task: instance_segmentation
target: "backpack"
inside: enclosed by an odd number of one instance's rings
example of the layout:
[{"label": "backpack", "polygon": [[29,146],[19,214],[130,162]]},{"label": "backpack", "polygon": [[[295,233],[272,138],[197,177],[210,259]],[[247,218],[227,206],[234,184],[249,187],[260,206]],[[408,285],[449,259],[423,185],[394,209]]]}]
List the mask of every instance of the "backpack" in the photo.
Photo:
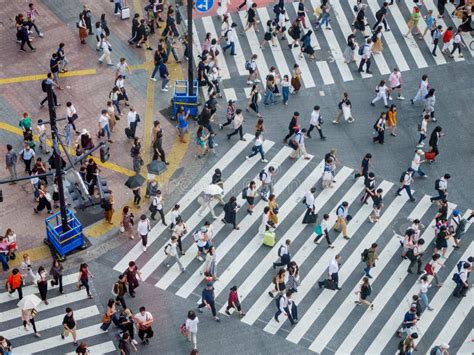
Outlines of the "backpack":
[{"label": "backpack", "polygon": [[246,60],[245,65],[245,69],[247,70],[251,70],[252,68],[252,63],[250,59],[248,60]]},{"label": "backpack", "polygon": [[436,179],[438,180],[435,180],[435,190],[439,190],[440,186],[440,179]]},{"label": "backpack", "polygon": [[324,121],[321,115],[320,115],[318,119],[319,126],[320,124],[321,126],[324,122]]},{"label": "backpack", "polygon": [[368,260],[369,249],[364,249],[364,250],[361,254],[361,261],[363,262],[367,262]]},{"label": "backpack", "polygon": [[43,81],[42,79],[41,86],[42,91],[46,93],[47,91],[47,83],[46,85],[47,79],[44,79]]},{"label": "backpack", "polygon": [[242,191],[242,199],[245,199],[243,200],[247,199],[247,195],[249,187],[245,187]]},{"label": "backpack", "polygon": [[165,246],[163,250],[164,250],[165,255],[167,255],[170,248],[171,248],[171,244],[169,243],[166,245]]},{"label": "backpack", "polygon": [[230,29],[228,29],[224,34],[225,39],[228,40],[228,34],[230,31]]},{"label": "backpack", "polygon": [[282,250],[284,246],[282,245],[281,244],[278,250],[278,256],[281,258],[283,255]]},{"label": "backpack", "polygon": [[455,273],[452,278],[452,279],[456,284],[460,284],[462,281],[460,275],[460,273]]},{"label": "backpack", "polygon": [[259,180],[262,181],[264,180],[264,175],[266,176],[267,174],[265,170],[266,169],[262,169],[259,174]]},{"label": "backpack", "polygon": [[117,281],[113,286],[112,289],[112,291],[111,291],[114,296],[118,296],[119,290],[119,286]]},{"label": "backpack", "polygon": [[429,354],[431,355],[435,355],[439,352],[437,351],[441,351],[441,348],[438,346],[436,346],[431,349]]},{"label": "backpack", "polygon": [[362,45],[364,46],[360,46],[358,50],[358,54],[362,56],[364,53],[364,49],[366,45]]},{"label": "backpack", "polygon": [[403,183],[404,182],[406,173],[405,172],[401,175],[400,180],[400,182]]},{"label": "backpack", "polygon": [[374,124],[373,127],[374,130],[378,132],[379,130],[378,126],[379,118],[378,118]]}]

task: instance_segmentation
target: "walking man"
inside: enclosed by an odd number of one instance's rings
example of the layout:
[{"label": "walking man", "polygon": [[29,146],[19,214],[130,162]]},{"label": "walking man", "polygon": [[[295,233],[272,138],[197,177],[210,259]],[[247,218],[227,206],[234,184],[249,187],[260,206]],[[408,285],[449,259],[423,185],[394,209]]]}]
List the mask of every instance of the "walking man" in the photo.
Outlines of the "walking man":
[{"label": "walking man", "polygon": [[277,303],[278,309],[274,316],[275,321],[279,323],[278,317],[283,313],[289,320],[293,327],[298,321],[297,312],[297,308],[293,300],[291,299],[292,293],[291,291],[287,291],[285,294],[281,295],[279,299],[277,299],[278,305]]},{"label": "walking man", "polygon": [[164,251],[167,256],[164,262],[164,264],[168,269],[170,266],[169,262],[170,258],[174,258],[179,267],[181,272],[185,272],[185,269],[180,260],[180,258],[177,251],[177,237],[173,236],[172,235],[170,242],[165,246]]},{"label": "walking man", "polygon": [[373,27],[374,32],[380,23],[383,23],[386,33],[387,32],[391,31],[390,30],[387,23],[386,18],[388,11],[389,6],[388,2],[384,2],[382,6],[375,14],[377,21]]},{"label": "walking man", "polygon": [[198,312],[203,313],[202,308],[205,307],[209,308],[212,312],[213,318],[216,322],[220,322],[220,320],[217,316],[217,314],[215,306],[215,299],[213,283],[212,282],[208,282],[205,288],[203,289],[202,294],[202,300],[201,304],[198,305]]},{"label": "walking man", "polygon": [[281,244],[278,250],[278,255],[280,259],[280,262],[276,263],[275,261],[273,264],[273,269],[276,269],[277,266],[286,266],[288,270],[291,261],[291,257],[290,250],[291,241],[292,240],[288,239],[285,242],[285,244]]},{"label": "walking man", "polygon": [[163,225],[167,226],[167,225],[165,221],[164,211],[163,213],[162,197],[161,190],[158,190],[156,195],[154,196],[153,197],[152,203],[150,206],[151,214],[150,218],[153,220],[157,220],[156,219],[155,217],[157,212],[160,214]]},{"label": "walking man", "polygon": [[341,290],[341,289],[338,284],[339,279],[338,278],[338,274],[340,267],[341,259],[342,259],[341,255],[337,254],[330,262],[328,270],[328,280],[318,281],[318,285],[320,289],[324,286],[333,290]]},{"label": "walking man", "polygon": [[299,127],[298,121],[299,117],[299,112],[294,112],[293,116],[290,121],[290,123],[288,127],[288,133],[285,137],[284,140],[285,145],[291,137],[296,133]]},{"label": "walking man", "polygon": [[227,135],[227,137],[230,141],[230,138],[234,135],[239,134],[241,142],[242,141],[246,141],[246,140],[243,136],[243,132],[242,127],[244,120],[243,114],[241,109],[238,109],[235,111],[235,115],[233,120],[233,124],[234,132],[231,133]]},{"label": "walking man", "polygon": [[371,63],[372,49],[372,42],[370,38],[368,38],[366,44],[364,44],[362,48],[361,61],[359,65],[358,72],[363,72],[363,68],[365,64],[366,66],[366,73],[371,74],[373,73],[370,70]]},{"label": "walking man", "polygon": [[143,251],[147,251],[147,238],[148,234],[151,229],[149,219],[143,214],[140,218],[140,220],[137,225],[137,229],[138,233],[141,237],[142,241]]},{"label": "walking man", "polygon": [[378,256],[377,249],[378,245],[375,243],[373,243],[368,251],[366,261],[366,267],[364,268],[365,276],[369,278],[373,278],[370,274],[370,270],[374,267],[375,267],[375,261],[378,260]]},{"label": "walking man", "polygon": [[448,181],[451,177],[450,174],[444,174],[444,176],[439,179],[438,178],[435,182],[435,188],[438,193],[438,195],[439,196],[430,198],[430,201],[433,202],[435,201],[447,199],[448,191],[447,189],[448,185]]},{"label": "walking man", "polygon": [[358,173],[355,173],[354,178],[358,178],[362,176],[364,176],[366,180],[367,179],[369,174],[369,169],[372,165],[370,161],[372,157],[371,153],[367,153],[362,160],[360,169]]},{"label": "walking man", "polygon": [[397,190],[396,194],[397,196],[401,196],[400,192],[404,189],[405,189],[409,197],[411,202],[415,202],[415,198],[412,195],[411,188],[410,184],[414,182],[413,175],[414,171],[411,167],[405,172],[403,173],[400,179],[401,187]]},{"label": "walking man", "polygon": [[347,225],[348,219],[347,221],[349,203],[345,200],[337,209],[336,211],[337,219],[334,229],[337,233],[338,232],[342,231],[343,237],[345,239],[349,240],[349,238],[347,235]]},{"label": "walking man", "polygon": [[[6,167],[10,174],[11,179],[16,179],[17,175],[16,168],[17,161],[18,159],[17,155],[14,151],[12,146],[10,144],[6,144],[7,152],[5,155],[5,161]],[[11,184],[16,184],[16,182],[12,182]]]},{"label": "walking man", "polygon": [[315,201],[314,192],[315,194],[317,188],[313,187],[308,191],[307,191],[304,197],[303,202],[305,204],[307,209],[302,222],[304,224],[315,223],[317,218],[317,215],[315,215]]},{"label": "walking man", "polygon": [[61,338],[64,339],[70,334],[72,335],[74,344],[76,346],[78,345],[77,340],[77,334],[76,323],[74,318],[73,311],[70,307],[67,307],[65,311],[66,311],[66,315],[64,316],[62,324],[64,329],[61,335]]}]

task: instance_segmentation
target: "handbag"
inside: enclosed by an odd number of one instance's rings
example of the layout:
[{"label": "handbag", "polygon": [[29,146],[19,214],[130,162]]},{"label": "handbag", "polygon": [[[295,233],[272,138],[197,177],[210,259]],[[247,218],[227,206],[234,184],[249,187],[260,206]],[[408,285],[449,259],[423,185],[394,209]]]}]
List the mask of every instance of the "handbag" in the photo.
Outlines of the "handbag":
[{"label": "handbag", "polygon": [[179,330],[181,334],[185,337],[188,337],[188,330],[186,328],[186,324],[184,323],[180,325]]},{"label": "handbag", "polygon": [[125,227],[122,225],[121,225],[119,230],[120,230],[121,233],[124,233],[125,231]]},{"label": "handbag", "polygon": [[104,325],[105,324],[110,323],[111,321],[111,317],[106,313],[105,312],[102,318],[101,321]]},{"label": "handbag", "polygon": [[298,149],[298,145],[294,139],[290,139],[288,143],[288,146],[292,148],[293,150],[297,150]]}]

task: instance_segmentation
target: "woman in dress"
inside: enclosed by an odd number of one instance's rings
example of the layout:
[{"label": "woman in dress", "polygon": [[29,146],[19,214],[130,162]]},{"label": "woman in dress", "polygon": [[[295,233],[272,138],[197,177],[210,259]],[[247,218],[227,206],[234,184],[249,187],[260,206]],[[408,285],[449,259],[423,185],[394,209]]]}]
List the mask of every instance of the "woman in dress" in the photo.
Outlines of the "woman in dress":
[{"label": "woman in dress", "polygon": [[373,143],[377,142],[380,144],[384,144],[384,137],[386,121],[386,113],[382,112],[379,117],[374,127],[377,133],[377,137],[373,137]]},{"label": "woman in dress", "polygon": [[251,181],[249,184],[247,191],[247,197],[246,199],[249,206],[248,205],[247,212],[251,215],[252,215],[254,207],[255,207],[255,198],[257,194],[257,187],[255,181]]},{"label": "woman in dress", "polygon": [[128,206],[124,206],[122,211],[122,215],[121,226],[123,231],[127,234],[130,239],[134,239],[133,230],[134,221],[133,220],[134,215],[131,212],[129,207]]},{"label": "woman in dress", "polygon": [[396,105],[391,105],[388,111],[387,112],[387,127],[390,128],[391,132],[391,136],[396,136],[397,120],[396,116],[397,114],[397,110]]},{"label": "woman in dress", "polygon": [[81,44],[86,44],[85,38],[86,39],[88,35],[88,32],[84,16],[85,15],[81,12],[79,15],[79,20],[77,23],[77,24],[79,31],[79,36]]},{"label": "woman in dress", "polygon": [[268,20],[266,24],[266,28],[264,36],[264,40],[261,42],[260,47],[262,50],[264,47],[264,45],[271,42],[272,47],[277,47],[277,45],[275,42],[276,34],[276,30],[275,26],[274,21],[270,20]]},{"label": "woman in dress", "polygon": [[355,53],[357,46],[356,42],[355,41],[355,36],[354,34],[350,34],[347,38],[347,45],[345,49],[343,55],[345,64],[349,64],[350,62],[354,62],[356,61],[355,57]]},{"label": "woman in dress", "polygon": [[260,96],[259,90],[257,86],[257,84],[253,84],[250,94],[248,106],[246,110],[247,112],[251,111],[248,109],[250,109],[256,113],[258,118],[262,118],[262,116],[259,112],[258,102],[259,100],[259,94]]},{"label": "woman in dress", "polygon": [[415,30],[415,35],[418,35],[419,39],[423,39],[423,37],[421,31],[420,31],[418,26],[421,15],[420,10],[417,6],[414,6],[412,12],[410,16],[410,18],[407,23],[408,28],[408,32],[404,35],[407,39],[412,32],[414,28]]},{"label": "woman in dress", "polygon": [[297,94],[301,87],[301,75],[302,73],[300,68],[298,64],[295,63],[293,68],[292,73],[291,85],[293,89],[293,94]]},{"label": "woman in dress", "polygon": [[237,224],[236,221],[237,210],[241,207],[237,205],[237,200],[235,196],[232,196],[229,201],[229,202],[224,205],[224,217],[221,221],[225,224],[228,223],[232,224],[235,230],[239,230],[240,229]]},{"label": "woman in dress", "polygon": [[372,52],[375,54],[380,54],[383,50],[382,33],[383,27],[380,25],[379,25],[372,36],[372,43],[373,41]]},{"label": "woman in dress", "polygon": [[313,31],[309,30],[303,36],[301,39],[302,44],[301,49],[300,58],[304,58],[304,53],[308,54],[310,60],[316,60],[315,53],[315,51],[311,44],[311,36],[312,32]]}]

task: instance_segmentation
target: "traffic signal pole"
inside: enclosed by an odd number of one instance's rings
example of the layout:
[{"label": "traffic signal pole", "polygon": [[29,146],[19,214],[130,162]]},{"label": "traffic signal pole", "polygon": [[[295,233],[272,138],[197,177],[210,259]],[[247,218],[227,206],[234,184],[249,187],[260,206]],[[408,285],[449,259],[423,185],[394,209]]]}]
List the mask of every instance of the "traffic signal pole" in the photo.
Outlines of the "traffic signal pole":
[{"label": "traffic signal pole", "polygon": [[193,64],[193,20],[192,20],[194,0],[187,0],[187,26],[188,48],[188,96],[192,96],[196,93],[193,92],[193,75],[194,71]]}]

